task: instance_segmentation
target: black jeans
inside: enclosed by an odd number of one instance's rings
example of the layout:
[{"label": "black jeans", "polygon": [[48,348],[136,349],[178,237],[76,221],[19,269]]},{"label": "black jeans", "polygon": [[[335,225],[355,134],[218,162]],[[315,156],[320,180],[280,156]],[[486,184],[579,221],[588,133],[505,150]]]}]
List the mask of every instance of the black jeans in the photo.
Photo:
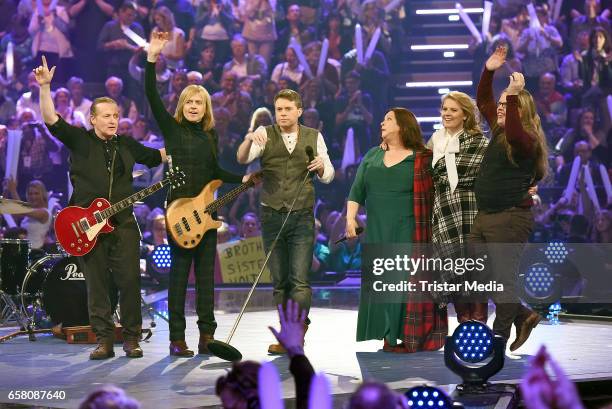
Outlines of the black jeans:
[{"label": "black jeans", "polygon": [[[312,209],[308,208],[292,212],[270,257],[268,266],[271,273],[274,287],[273,294],[275,304],[285,305],[288,299],[292,299],[298,303],[300,307],[308,312],[311,306],[312,292],[309,280],[309,276],[314,248],[314,217]],[[266,206],[262,206],[261,214],[262,228],[264,247],[268,252],[287,214],[286,212],[280,212]]]},{"label": "black jeans", "polygon": [[170,271],[168,296],[170,341],[180,341],[185,340],[185,330],[186,326],[185,313],[185,303],[189,271],[193,262],[195,267],[196,291],[196,310],[198,317],[197,325],[201,333],[214,335],[217,325],[214,315],[214,272],[217,237],[217,231],[213,229],[208,231],[198,245],[192,249],[185,249],[176,245],[173,240],[169,240],[172,260],[172,266]]},{"label": "black jeans", "polygon": [[124,338],[140,337],[142,324],[141,307],[139,251],[140,233],[135,223],[130,223],[124,226],[117,227],[114,231],[108,234],[101,234],[94,249],[89,253],[79,258],[86,280],[88,303],[88,308],[90,323],[98,341],[112,339],[114,335],[114,325],[112,317],[113,310],[110,294],[115,287],[119,292],[120,312],[120,322],[123,328],[123,334]]},{"label": "black jeans", "polygon": [[520,323],[531,311],[522,305],[519,297],[518,280],[518,271],[520,259],[524,246],[533,228],[533,217],[530,209],[514,207],[503,211],[492,213],[481,211],[477,213],[468,238],[472,251],[479,252],[482,244],[486,244],[486,251],[490,268],[490,278],[504,285],[504,291],[492,293],[491,297],[496,304],[496,316],[493,326],[493,331],[508,340],[513,323]]}]

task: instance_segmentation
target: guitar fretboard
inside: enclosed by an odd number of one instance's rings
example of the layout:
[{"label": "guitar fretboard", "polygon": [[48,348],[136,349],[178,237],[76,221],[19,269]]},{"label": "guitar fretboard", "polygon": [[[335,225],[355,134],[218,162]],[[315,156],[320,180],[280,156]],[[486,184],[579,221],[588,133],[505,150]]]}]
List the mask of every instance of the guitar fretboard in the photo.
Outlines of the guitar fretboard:
[{"label": "guitar fretboard", "polygon": [[154,193],[169,183],[171,179],[167,178],[150,186],[137,192],[130,196],[120,201],[108,208],[101,212],[103,219],[106,219],[111,217],[117,213],[127,208],[136,202]]},{"label": "guitar fretboard", "polygon": [[205,210],[207,214],[211,214],[232,201],[242,193],[254,185],[254,183],[251,179],[238,187],[234,189],[208,205]]}]

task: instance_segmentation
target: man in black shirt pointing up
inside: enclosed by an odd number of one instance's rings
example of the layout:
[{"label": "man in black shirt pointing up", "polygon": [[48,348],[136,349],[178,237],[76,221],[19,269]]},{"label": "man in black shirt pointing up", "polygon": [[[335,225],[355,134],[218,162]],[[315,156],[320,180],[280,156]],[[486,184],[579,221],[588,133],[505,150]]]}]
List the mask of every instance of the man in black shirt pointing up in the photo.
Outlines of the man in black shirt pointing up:
[{"label": "man in black shirt pointing up", "polygon": [[[88,207],[94,199],[101,197],[108,199],[110,203],[115,203],[133,194],[132,181],[132,170],[135,163],[141,163],[151,167],[159,165],[165,156],[165,151],[146,147],[129,137],[116,134],[120,112],[115,101],[108,97],[98,98],[92,103],[90,121],[94,129],[89,131],[69,125],[56,114],[50,88],[55,68],[48,69],[45,56],[40,67],[33,69],[40,87],[40,102],[41,114],[51,133],[70,150],[70,177],[74,190],[70,200],[71,205]],[[124,341],[123,349],[128,357],[137,358],[144,356],[139,344],[142,323],[140,297],[139,244],[140,234],[130,205],[110,220],[116,229],[111,233],[100,235],[94,248],[87,254],[79,258],[86,280],[90,323],[97,339],[98,346],[90,355],[90,359],[106,359],[114,356],[114,328],[109,290],[112,284],[118,288]]]}]

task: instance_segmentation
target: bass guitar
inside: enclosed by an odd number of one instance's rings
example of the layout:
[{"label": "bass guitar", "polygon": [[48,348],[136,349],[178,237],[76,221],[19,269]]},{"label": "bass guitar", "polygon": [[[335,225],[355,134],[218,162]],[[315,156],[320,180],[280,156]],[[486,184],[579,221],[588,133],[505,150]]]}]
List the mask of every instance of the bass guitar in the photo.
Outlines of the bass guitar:
[{"label": "bass guitar", "polygon": [[256,180],[252,177],[246,182],[214,201],[214,192],[224,183],[220,180],[213,180],[207,184],[197,196],[189,198],[181,198],[173,201],[166,210],[166,226],[168,232],[176,244],[182,248],[189,249],[196,247],[208,230],[217,229],[222,225],[222,222],[212,218],[212,214],[220,208],[234,200],[243,192],[256,184]]}]

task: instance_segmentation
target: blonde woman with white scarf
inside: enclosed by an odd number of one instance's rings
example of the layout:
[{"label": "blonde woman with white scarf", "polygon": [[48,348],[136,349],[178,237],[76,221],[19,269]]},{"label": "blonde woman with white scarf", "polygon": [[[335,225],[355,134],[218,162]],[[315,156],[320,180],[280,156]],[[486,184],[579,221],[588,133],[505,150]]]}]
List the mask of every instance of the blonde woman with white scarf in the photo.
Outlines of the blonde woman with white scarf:
[{"label": "blonde woman with white scarf", "polygon": [[[432,242],[439,257],[445,258],[466,257],[465,246],[477,209],[473,187],[488,141],[480,129],[478,111],[474,100],[462,92],[452,91],[442,98],[441,112],[442,128],[434,133],[426,145],[433,151],[432,169],[435,192],[432,216]],[[461,294],[440,294],[443,302],[454,302],[458,320],[462,322],[472,319],[487,323],[487,303],[469,303],[462,299]],[[454,277],[441,272],[443,281],[453,282]]]}]

